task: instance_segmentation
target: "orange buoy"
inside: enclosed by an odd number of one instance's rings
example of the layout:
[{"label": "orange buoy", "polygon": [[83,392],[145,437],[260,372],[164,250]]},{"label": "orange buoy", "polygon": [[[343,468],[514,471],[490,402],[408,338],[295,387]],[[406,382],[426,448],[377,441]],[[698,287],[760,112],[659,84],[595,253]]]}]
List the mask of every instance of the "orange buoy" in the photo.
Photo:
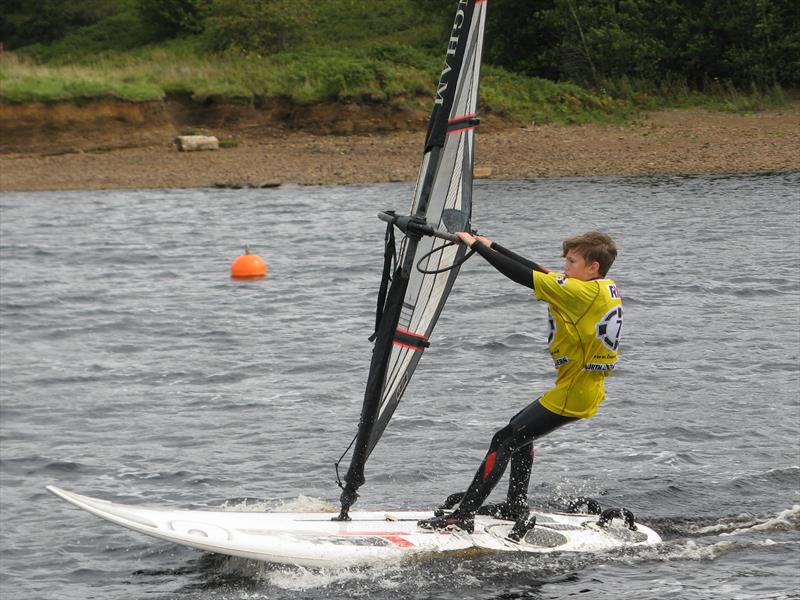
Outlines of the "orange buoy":
[{"label": "orange buoy", "polygon": [[237,257],[231,264],[231,278],[245,279],[265,277],[267,273],[267,266],[264,260],[260,256],[250,253],[249,246],[245,246],[245,253]]}]

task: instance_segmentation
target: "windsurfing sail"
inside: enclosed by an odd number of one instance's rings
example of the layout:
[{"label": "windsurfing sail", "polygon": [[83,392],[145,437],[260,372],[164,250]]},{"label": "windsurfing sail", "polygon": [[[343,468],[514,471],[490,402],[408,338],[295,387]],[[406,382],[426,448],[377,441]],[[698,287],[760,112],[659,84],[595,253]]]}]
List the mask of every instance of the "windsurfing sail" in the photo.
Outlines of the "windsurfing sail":
[{"label": "windsurfing sail", "polygon": [[437,238],[454,239],[442,231],[469,231],[471,218],[474,129],[478,123],[477,108],[480,67],[487,0],[460,0],[449,39],[443,68],[436,89],[433,107],[426,136],[423,156],[409,215],[402,217],[389,212],[378,216],[389,223],[389,234],[395,226],[405,234],[390,285],[386,276],[379,297],[379,305],[371,364],[350,466],[344,479],[339,519],[348,520],[348,510],[358,497],[357,490],[364,482],[364,465],[390,420],[424,351],[429,346],[432,332],[454,282],[465,253],[464,245],[443,243]]}]

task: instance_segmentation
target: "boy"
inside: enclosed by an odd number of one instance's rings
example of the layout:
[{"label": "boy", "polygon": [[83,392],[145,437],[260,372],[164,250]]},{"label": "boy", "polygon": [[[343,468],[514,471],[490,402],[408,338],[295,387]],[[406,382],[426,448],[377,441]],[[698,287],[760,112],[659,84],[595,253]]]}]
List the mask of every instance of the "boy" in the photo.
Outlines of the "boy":
[{"label": "boy", "polygon": [[419,527],[430,529],[457,528],[473,532],[474,517],[511,462],[509,487],[506,501],[498,505],[484,507],[481,512],[513,520],[528,515],[527,493],[533,459],[533,441],[572,421],[593,416],[604,397],[604,380],[615,366],[622,322],[621,298],[615,283],[605,277],[617,254],[615,244],[606,233],[590,232],[563,241],[564,274],[554,273],[508,250],[486,238],[459,231],[458,237],[507,277],[534,290],[535,297],[549,304],[549,348],[557,373],[555,386],[515,416],[493,437],[488,451],[470,486],[453,513],[418,522]]}]

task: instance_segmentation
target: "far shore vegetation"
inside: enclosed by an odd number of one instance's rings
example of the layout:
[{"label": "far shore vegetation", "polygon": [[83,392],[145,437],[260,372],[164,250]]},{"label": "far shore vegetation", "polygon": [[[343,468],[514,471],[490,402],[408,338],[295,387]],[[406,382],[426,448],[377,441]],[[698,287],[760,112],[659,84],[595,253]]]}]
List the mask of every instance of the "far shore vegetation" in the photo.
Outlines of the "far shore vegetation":
[{"label": "far shore vegetation", "polygon": [[[200,103],[210,100],[268,105],[272,101],[299,104],[361,103],[413,109],[429,107],[456,3],[448,0],[396,0],[390,4],[364,0],[89,0],[79,3],[46,0],[33,10],[25,0],[10,0],[0,23],[0,103],[79,101],[107,98],[138,102],[172,99]],[[573,123],[622,121],[643,109],[703,107],[715,110],[750,111],[794,104],[800,97],[800,26],[795,0],[627,0],[494,0],[490,3],[481,93],[481,110],[521,121]]]}]

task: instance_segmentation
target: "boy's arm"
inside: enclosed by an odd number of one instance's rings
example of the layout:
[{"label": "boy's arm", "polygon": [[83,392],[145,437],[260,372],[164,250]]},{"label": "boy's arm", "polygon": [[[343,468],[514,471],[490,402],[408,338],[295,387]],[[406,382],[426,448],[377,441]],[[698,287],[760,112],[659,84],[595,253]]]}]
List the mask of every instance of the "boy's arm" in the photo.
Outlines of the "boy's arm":
[{"label": "boy's arm", "polygon": [[519,255],[484,236],[474,236],[474,239],[482,243],[492,249],[521,263],[530,269],[544,273],[549,273],[550,270],[541,266],[534,262]]},{"label": "boy's arm", "polygon": [[495,242],[491,242],[490,248],[521,263],[530,269],[544,273],[549,273],[550,271],[546,268],[539,265],[535,262],[527,259],[519,255]]},{"label": "boy's arm", "polygon": [[487,246],[479,240],[475,240],[471,247],[473,249],[484,258],[501,273],[512,280],[531,289],[534,289],[532,270],[527,264],[513,259]]}]

